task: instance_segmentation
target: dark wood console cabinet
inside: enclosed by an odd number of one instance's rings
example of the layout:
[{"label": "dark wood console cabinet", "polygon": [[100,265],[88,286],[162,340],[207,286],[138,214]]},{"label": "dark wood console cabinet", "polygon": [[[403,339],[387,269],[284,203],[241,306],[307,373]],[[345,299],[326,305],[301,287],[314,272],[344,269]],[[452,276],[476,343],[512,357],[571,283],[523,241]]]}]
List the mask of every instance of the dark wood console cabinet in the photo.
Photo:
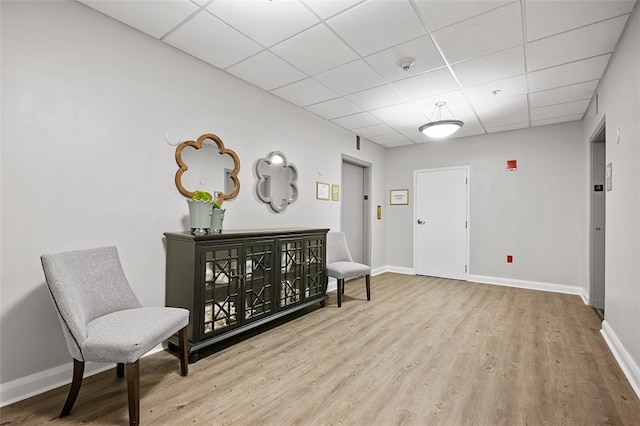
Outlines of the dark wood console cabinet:
[{"label": "dark wood console cabinet", "polygon": [[[167,245],[166,272],[166,306],[187,308],[191,312],[188,330],[189,362],[197,361],[203,348],[316,303],[325,304],[327,283],[326,270],[326,234],[329,229],[270,229],[266,230],[232,230],[217,234],[195,236],[188,232],[174,233],[165,233]],[[178,345],[175,336],[169,340],[172,345]]]}]

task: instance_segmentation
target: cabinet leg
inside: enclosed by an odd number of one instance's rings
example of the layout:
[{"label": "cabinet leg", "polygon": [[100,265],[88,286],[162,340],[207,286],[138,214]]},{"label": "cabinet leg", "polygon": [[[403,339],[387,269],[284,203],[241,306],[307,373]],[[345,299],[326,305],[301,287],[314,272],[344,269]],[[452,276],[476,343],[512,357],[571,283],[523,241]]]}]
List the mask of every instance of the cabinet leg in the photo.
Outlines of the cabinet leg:
[{"label": "cabinet leg", "polygon": [[200,357],[200,355],[198,351],[189,353],[188,358],[189,363],[194,363],[198,361]]}]

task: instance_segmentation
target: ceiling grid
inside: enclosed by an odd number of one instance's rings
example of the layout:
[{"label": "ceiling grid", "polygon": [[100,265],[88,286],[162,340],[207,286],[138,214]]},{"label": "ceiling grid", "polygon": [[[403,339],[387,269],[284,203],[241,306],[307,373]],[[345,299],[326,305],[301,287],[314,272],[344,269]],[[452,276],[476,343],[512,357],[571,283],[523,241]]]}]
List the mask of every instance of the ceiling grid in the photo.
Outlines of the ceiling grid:
[{"label": "ceiling grid", "polygon": [[[582,119],[631,13],[635,13],[637,0],[481,0],[144,0],[77,0],[86,5],[335,124],[387,148],[433,141],[418,131],[419,127],[429,121],[436,102],[445,102],[455,118],[466,124],[450,139]],[[416,58],[406,71],[397,63],[404,57]]]}]

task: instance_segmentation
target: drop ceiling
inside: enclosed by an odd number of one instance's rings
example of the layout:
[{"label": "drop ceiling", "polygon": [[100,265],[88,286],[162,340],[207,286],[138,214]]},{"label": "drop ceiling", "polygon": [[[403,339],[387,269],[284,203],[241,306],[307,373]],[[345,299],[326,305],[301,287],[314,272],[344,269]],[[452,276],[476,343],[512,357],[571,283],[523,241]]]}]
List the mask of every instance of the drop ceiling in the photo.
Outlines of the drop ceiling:
[{"label": "drop ceiling", "polygon": [[[444,101],[454,118],[465,121],[464,127],[450,138],[456,138],[579,120],[583,117],[636,2],[631,0],[518,0],[514,1],[360,0],[79,0],[84,4],[354,133],[386,147],[409,145],[433,141],[417,131],[419,126],[432,120],[436,101]],[[408,56],[416,60],[407,71],[397,63]],[[452,118],[446,109],[441,118]]]}]

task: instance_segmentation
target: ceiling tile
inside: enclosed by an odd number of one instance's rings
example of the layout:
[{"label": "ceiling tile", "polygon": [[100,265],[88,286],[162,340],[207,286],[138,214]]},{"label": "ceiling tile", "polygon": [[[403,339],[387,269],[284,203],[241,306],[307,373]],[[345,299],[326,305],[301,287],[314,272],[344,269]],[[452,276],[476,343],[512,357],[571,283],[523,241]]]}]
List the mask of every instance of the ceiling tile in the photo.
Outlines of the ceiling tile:
[{"label": "ceiling tile", "polygon": [[173,0],[160,2],[142,1],[127,1],[99,0],[78,0],[83,3],[103,13],[153,37],[159,39],[174,27],[198,10],[197,6],[187,0]]},{"label": "ceiling tile", "polygon": [[408,0],[371,0],[358,5],[347,11],[326,21],[330,27],[359,53],[364,56],[371,54],[426,34],[426,30],[411,6]]},{"label": "ceiling tile", "polygon": [[367,89],[384,84],[384,79],[371,68],[367,63],[362,60],[355,61],[317,75],[316,79],[341,95],[345,95]]},{"label": "ceiling tile", "polygon": [[375,125],[352,129],[353,132],[363,137],[369,138],[377,136],[381,136],[394,134],[398,133],[393,129],[385,124],[379,124]]},{"label": "ceiling tile", "polygon": [[[451,136],[450,135],[449,139],[458,139],[471,136],[482,135],[488,133],[479,125],[474,127],[468,126],[466,122],[463,127]],[[435,141],[432,138],[431,142]]]},{"label": "ceiling tile", "polygon": [[359,56],[322,23],[298,35],[275,46],[270,50],[279,56],[306,73],[312,75],[319,73],[357,59]]},{"label": "ceiling tile", "polygon": [[491,127],[486,128],[487,132],[488,133],[494,133],[506,131],[516,130],[530,127],[528,121],[518,123],[501,126]]},{"label": "ceiling tile", "polygon": [[423,122],[426,118],[414,105],[407,103],[401,104],[368,111],[374,116],[384,122],[391,123],[395,123],[408,121],[412,124],[414,121]]},{"label": "ceiling tile", "polygon": [[346,96],[347,99],[358,106],[366,110],[374,109],[397,104],[406,101],[389,85],[378,86],[378,87],[359,92]]},{"label": "ceiling tile", "polygon": [[326,119],[330,119],[355,114],[363,111],[355,105],[343,98],[339,98],[304,107],[308,110]]},{"label": "ceiling tile", "polygon": [[[208,63],[222,69],[240,61],[262,50],[260,46],[218,19],[205,12],[201,12],[166,37],[163,41]],[[225,40],[225,43],[219,43],[219,40]]]},{"label": "ceiling tile", "polygon": [[584,114],[590,102],[590,99],[586,99],[547,106],[531,109],[531,118],[533,121],[537,121],[557,117],[580,114]]},{"label": "ceiling tile", "polygon": [[463,94],[460,90],[453,91],[425,98],[412,102],[412,105],[426,117],[430,120],[438,120],[437,113],[436,102],[446,102],[446,107],[441,108],[441,119],[456,119],[466,121],[475,119],[475,115]]},{"label": "ceiling tile", "polygon": [[[430,37],[431,36],[424,36],[372,55],[365,57],[365,60],[378,72],[389,81],[393,81],[406,78],[414,75],[444,67],[445,63]],[[399,64],[400,59],[411,57],[415,59],[415,63],[406,72]]]},{"label": "ceiling tile", "polygon": [[530,91],[535,92],[577,83],[601,78],[603,72],[608,62],[611,55],[608,54],[600,56],[566,64],[533,72],[529,74],[529,85]]},{"label": "ceiling tile", "polygon": [[297,1],[234,0],[216,0],[208,6],[207,10],[263,46],[268,47],[318,23],[319,19],[308,9]]},{"label": "ceiling tile", "polygon": [[569,1],[527,0],[525,4],[526,16],[527,39],[531,41],[573,29],[630,12],[636,0],[614,1],[591,1],[587,3],[580,1]]},{"label": "ceiling tile", "polygon": [[480,120],[486,128],[492,128],[514,124],[528,122],[529,119],[527,98],[526,94],[513,97],[475,105],[474,108]]},{"label": "ceiling tile", "polygon": [[347,129],[352,129],[379,124],[381,122],[366,112],[356,114],[352,115],[338,118],[330,120],[331,122]]},{"label": "ceiling tile", "polygon": [[507,78],[476,86],[469,87],[464,89],[464,93],[471,104],[475,104],[528,93],[528,87],[527,79],[525,73],[517,76]]},{"label": "ceiling tile", "polygon": [[524,50],[523,46],[517,46],[498,52],[453,65],[452,69],[458,80],[463,87],[472,86],[501,79],[525,73],[525,69]]},{"label": "ceiling tile", "polygon": [[302,107],[317,103],[331,99],[338,98],[337,94],[311,78],[308,78],[274,90],[270,92],[297,105]]},{"label": "ceiling tile", "polygon": [[403,96],[407,99],[412,100],[423,98],[458,89],[457,83],[447,68],[441,69],[425,73],[392,83],[392,86]]},{"label": "ceiling tile", "polygon": [[304,4],[305,3],[319,16],[323,19],[328,18],[362,1],[363,0],[333,0],[329,1],[325,0],[304,0]]},{"label": "ceiling tile", "polygon": [[[629,15],[624,15],[619,17],[543,39],[527,44],[527,62],[529,70],[532,71],[595,56],[613,51]],[[586,44],[585,40],[590,40]]]},{"label": "ceiling tile", "polygon": [[446,0],[414,0],[415,3],[430,31],[435,31],[442,28],[502,6],[513,0],[503,1],[492,1],[486,0],[480,1],[460,0],[456,1]]},{"label": "ceiling tile", "polygon": [[532,122],[532,126],[538,126],[554,124],[582,120],[584,114],[577,114],[573,115],[565,116],[535,121]]},{"label": "ceiling tile", "polygon": [[305,75],[268,51],[264,51],[227,69],[226,71],[267,91],[283,86],[304,78]]},{"label": "ceiling tile", "polygon": [[407,138],[406,141],[402,142],[398,142],[383,144],[382,146],[386,148],[392,148],[396,147],[405,146],[415,145],[416,144]]},{"label": "ceiling tile", "polygon": [[592,98],[599,80],[593,80],[587,82],[570,85],[548,90],[532,93],[529,95],[529,99],[531,108],[535,108],[550,105],[577,100],[590,99]]},{"label": "ceiling tile", "polygon": [[519,1],[510,4],[435,32],[433,37],[451,64],[503,50],[523,43],[521,18]]},{"label": "ceiling tile", "polygon": [[383,146],[387,146],[392,144],[395,145],[401,143],[407,144],[410,140],[402,134],[398,133],[394,133],[392,134],[378,136],[369,138],[370,140]]}]

